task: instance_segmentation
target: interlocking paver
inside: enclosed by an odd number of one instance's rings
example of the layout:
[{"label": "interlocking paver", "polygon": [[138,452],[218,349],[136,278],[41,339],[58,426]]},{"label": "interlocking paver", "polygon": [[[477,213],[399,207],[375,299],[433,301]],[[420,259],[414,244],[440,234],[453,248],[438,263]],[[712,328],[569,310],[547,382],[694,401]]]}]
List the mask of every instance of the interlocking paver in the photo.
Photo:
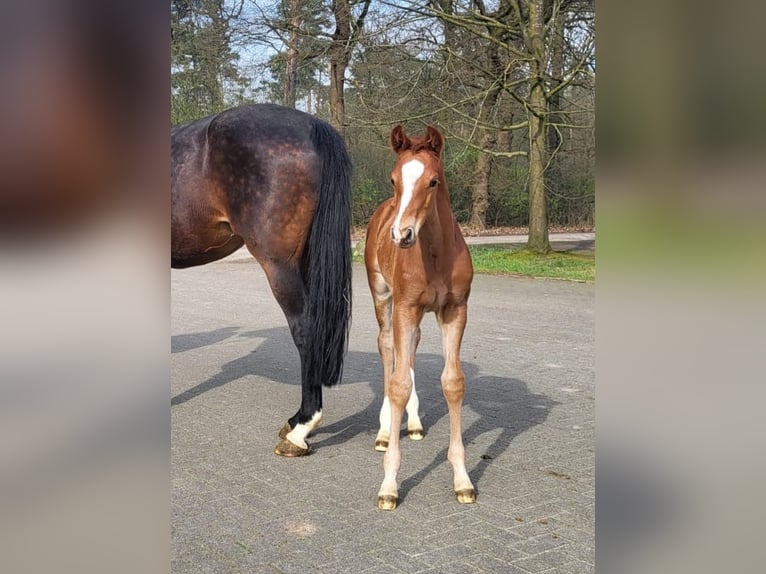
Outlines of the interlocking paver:
[{"label": "interlocking paver", "polygon": [[339,572],[415,574],[475,572],[544,573],[593,572],[594,555],[594,285],[477,275],[473,285],[463,349],[463,365],[467,383],[463,425],[467,467],[480,495],[475,506],[458,506],[451,491],[452,473],[445,457],[450,423],[439,383],[442,365],[440,340],[434,319],[425,318],[415,371],[426,437],[422,442],[402,440],[401,506],[391,514],[376,510],[376,495],[382,476],[382,455],[372,449],[383,395],[375,320],[362,266],[354,267],[354,315],[343,384],[325,391],[325,424],[309,440],[316,452],[303,459],[287,460],[272,455],[277,431],[300,402],[299,361],[283,317],[257,263],[237,258],[172,273],[172,502],[173,572]]}]

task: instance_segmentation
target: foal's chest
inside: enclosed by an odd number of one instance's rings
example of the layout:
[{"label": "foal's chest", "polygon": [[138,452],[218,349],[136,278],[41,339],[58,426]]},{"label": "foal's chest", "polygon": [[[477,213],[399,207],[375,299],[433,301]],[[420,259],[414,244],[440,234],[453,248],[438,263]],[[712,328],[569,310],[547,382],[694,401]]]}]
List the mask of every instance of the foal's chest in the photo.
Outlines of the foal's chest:
[{"label": "foal's chest", "polygon": [[466,290],[449,283],[442,280],[433,280],[423,285],[419,298],[419,303],[429,312],[434,312],[446,305],[460,303],[465,300]]},{"label": "foal's chest", "polygon": [[[417,256],[418,265],[413,265],[411,269],[403,274],[404,298],[420,305],[428,312],[434,312],[447,305],[464,303],[470,287],[470,280],[464,282],[460,273],[455,273],[455,262],[450,266],[445,265],[443,258],[434,256],[426,258]],[[417,268],[417,272],[411,270]]]}]

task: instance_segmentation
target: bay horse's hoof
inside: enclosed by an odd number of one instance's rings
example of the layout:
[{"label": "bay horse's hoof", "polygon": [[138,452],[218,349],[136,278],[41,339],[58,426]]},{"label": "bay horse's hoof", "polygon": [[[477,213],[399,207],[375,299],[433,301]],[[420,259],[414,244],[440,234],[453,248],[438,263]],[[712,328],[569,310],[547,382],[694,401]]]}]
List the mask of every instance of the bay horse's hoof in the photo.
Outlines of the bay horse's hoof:
[{"label": "bay horse's hoof", "polygon": [[286,439],[287,434],[292,430],[292,428],[289,423],[290,422],[286,422],[280,430],[278,434],[279,438],[282,439]]},{"label": "bay horse's hoof", "polygon": [[476,493],[474,489],[463,489],[455,492],[458,502],[462,504],[471,504],[476,502]]},{"label": "bay horse's hoof", "polygon": [[398,501],[398,497],[395,495],[378,495],[378,508],[382,510],[393,510],[396,508]]},{"label": "bay horse's hoof", "polygon": [[282,439],[274,449],[274,454],[290,458],[305,456],[309,455],[312,452],[310,447],[304,448],[294,444],[286,439]]},{"label": "bay horse's hoof", "polygon": [[387,441],[389,440],[376,440],[375,445],[375,450],[380,452],[384,452],[387,451],[389,442]]},{"label": "bay horse's hoof", "polygon": [[424,434],[422,429],[415,429],[411,430],[408,430],[408,435],[411,440],[413,440],[418,441],[423,439],[424,438]]}]

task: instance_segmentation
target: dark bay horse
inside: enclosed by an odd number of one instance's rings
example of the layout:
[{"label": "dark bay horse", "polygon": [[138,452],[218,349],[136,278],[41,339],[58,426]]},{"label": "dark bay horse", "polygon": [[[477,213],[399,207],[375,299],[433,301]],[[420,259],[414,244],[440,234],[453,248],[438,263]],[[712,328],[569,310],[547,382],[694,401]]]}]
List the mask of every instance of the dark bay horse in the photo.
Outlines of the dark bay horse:
[{"label": "dark bay horse", "polygon": [[283,427],[274,453],[285,456],[301,456],[311,452],[305,438],[320,424],[322,413],[322,388],[339,382],[347,341],[351,309],[350,187],[350,162],[343,140],[328,124],[298,110],[265,104],[238,107],[171,129],[171,267],[182,268],[205,264],[227,256],[245,245],[263,268],[274,295],[286,317],[301,363],[302,400],[299,410]]},{"label": "dark bay horse", "polygon": [[385,396],[380,416],[380,427],[375,445],[377,450],[387,450],[384,459],[384,478],[378,496],[378,508],[393,510],[398,502],[397,474],[400,466],[400,429],[405,409],[408,415],[408,429],[410,438],[422,439],[422,426],[417,412],[418,402],[414,382],[414,359],[420,336],[420,324],[426,311],[434,311],[441,331],[445,363],[441,378],[442,389],[448,405],[451,429],[448,456],[454,472],[454,490],[460,503],[475,503],[476,494],[466,470],[461,427],[461,411],[466,381],[460,363],[460,349],[466,321],[466,310],[473,274],[471,257],[451,209],[441,156],[444,140],[438,129],[428,127],[425,137],[408,137],[398,124],[390,133],[390,144],[398,156],[391,177],[395,196],[380,205],[369,223],[365,251],[365,262],[379,327],[378,345],[383,365]]}]

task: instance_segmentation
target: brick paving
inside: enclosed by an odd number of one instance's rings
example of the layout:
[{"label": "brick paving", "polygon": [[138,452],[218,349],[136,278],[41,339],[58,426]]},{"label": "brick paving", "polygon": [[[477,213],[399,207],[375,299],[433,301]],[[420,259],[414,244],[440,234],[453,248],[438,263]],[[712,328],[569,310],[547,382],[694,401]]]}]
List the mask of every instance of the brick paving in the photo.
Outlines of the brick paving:
[{"label": "brick paving", "polygon": [[418,443],[403,437],[399,507],[393,512],[378,511],[375,498],[382,478],[382,455],[373,449],[382,392],[376,325],[362,265],[354,266],[354,310],[350,344],[342,385],[325,391],[323,426],[308,440],[314,449],[312,456],[291,460],[272,455],[280,426],[298,408],[300,393],[298,358],[286,325],[259,266],[251,259],[234,257],[199,268],[172,271],[172,571],[178,573],[476,573],[586,573],[594,571],[594,322],[594,285],[520,278],[477,276],[474,281],[462,354],[467,383],[463,425],[467,467],[479,494],[476,505],[458,505],[452,492],[452,471],[446,459],[449,421],[438,381],[442,366],[440,339],[433,315],[425,317],[415,373],[426,437]]}]

